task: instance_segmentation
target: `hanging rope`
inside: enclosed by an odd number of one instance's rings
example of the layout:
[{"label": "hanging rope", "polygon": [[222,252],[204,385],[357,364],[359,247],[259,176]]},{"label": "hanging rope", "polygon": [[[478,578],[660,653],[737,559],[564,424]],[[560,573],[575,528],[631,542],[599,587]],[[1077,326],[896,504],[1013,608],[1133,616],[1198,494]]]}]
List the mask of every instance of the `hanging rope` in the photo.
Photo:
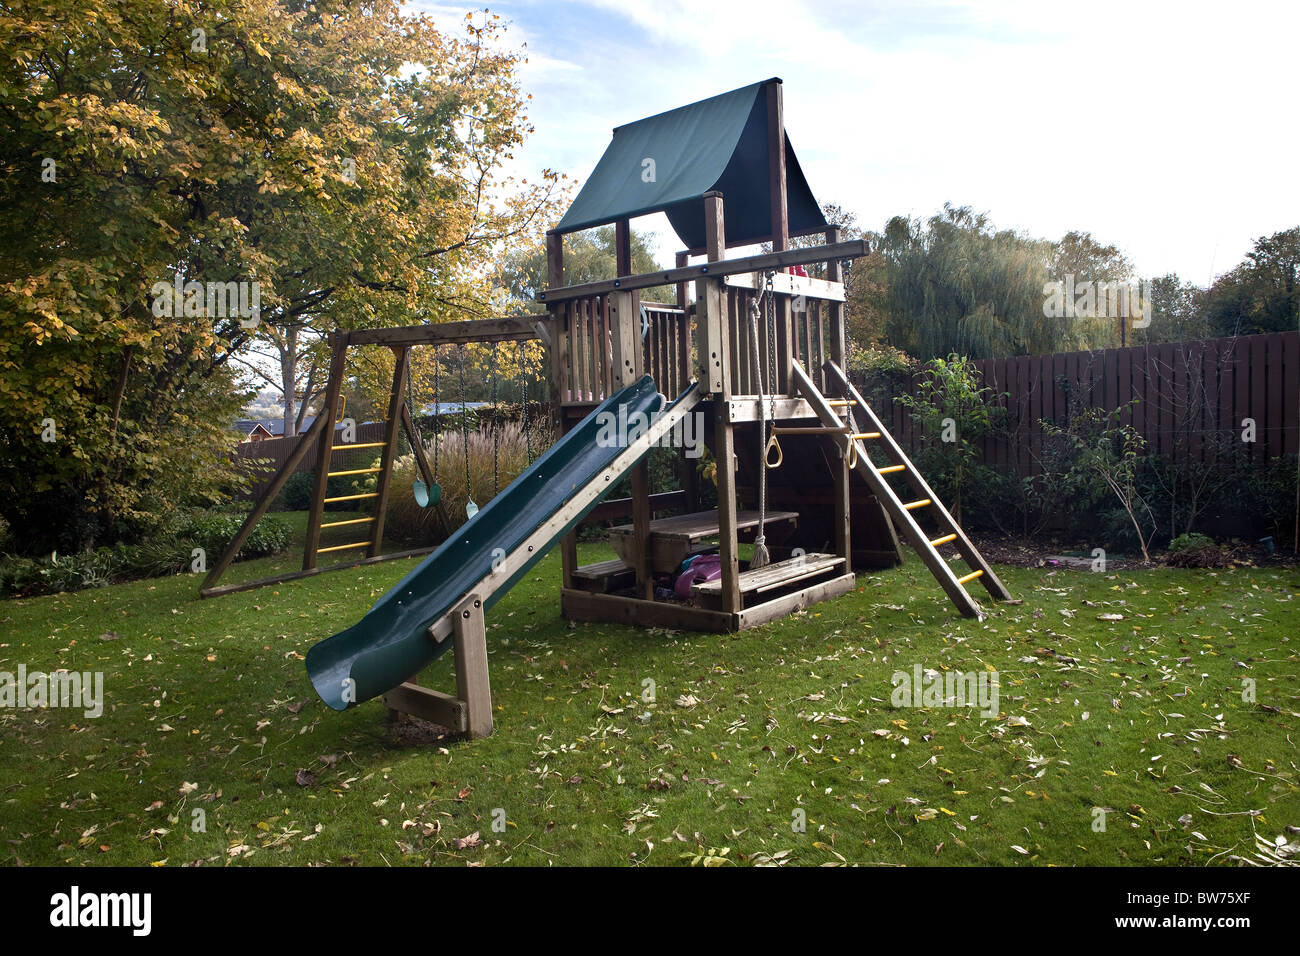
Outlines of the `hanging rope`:
[{"label": "hanging rope", "polygon": [[529,411],[528,404],[528,388],[525,345],[524,341],[517,344],[521,394],[522,414],[522,422],[526,446],[527,465],[532,465],[532,454]]},{"label": "hanging rope", "polygon": [[467,518],[473,518],[479,509],[473,498],[471,482],[469,449],[468,444],[468,420],[465,397],[466,393],[465,365],[466,361],[466,347],[464,343],[459,343],[460,400],[460,413],[462,445],[463,449],[466,480],[467,499],[466,510]]},{"label": "hanging rope", "polygon": [[434,395],[434,425],[432,470],[434,483],[438,483],[439,465],[438,467],[441,430],[441,419],[442,411],[440,401],[439,376],[440,366],[440,358],[436,345],[434,351],[433,387]]},{"label": "hanging rope", "polygon": [[[764,403],[764,386],[762,365],[759,358],[759,322],[764,310],[760,309],[759,301],[766,297],[767,313],[771,313],[773,274],[768,273],[766,288],[760,296],[751,302],[750,336],[756,385],[759,393],[760,423],[759,437],[760,441],[759,494],[759,523],[754,545],[753,555],[749,566],[751,570],[767,566],[770,562],[770,555],[766,546],[765,531],[767,503],[767,487],[766,472],[769,467],[779,467],[783,456],[774,432],[769,437],[768,408]],[[772,373],[775,357],[774,328],[769,328],[768,378],[767,391],[771,397]],[[769,453],[774,444],[779,457],[775,464],[770,464]],[[771,399],[771,418],[775,419],[774,395]]]}]

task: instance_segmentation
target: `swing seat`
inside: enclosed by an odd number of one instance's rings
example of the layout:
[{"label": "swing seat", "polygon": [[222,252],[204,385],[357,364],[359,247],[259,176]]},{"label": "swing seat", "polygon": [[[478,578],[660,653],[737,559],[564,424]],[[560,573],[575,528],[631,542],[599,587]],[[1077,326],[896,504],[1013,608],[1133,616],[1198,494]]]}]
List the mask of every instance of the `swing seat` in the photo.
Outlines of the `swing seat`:
[{"label": "swing seat", "polygon": [[418,505],[423,508],[437,505],[441,498],[441,486],[436,483],[427,486],[423,481],[415,480],[413,487],[413,494]]}]

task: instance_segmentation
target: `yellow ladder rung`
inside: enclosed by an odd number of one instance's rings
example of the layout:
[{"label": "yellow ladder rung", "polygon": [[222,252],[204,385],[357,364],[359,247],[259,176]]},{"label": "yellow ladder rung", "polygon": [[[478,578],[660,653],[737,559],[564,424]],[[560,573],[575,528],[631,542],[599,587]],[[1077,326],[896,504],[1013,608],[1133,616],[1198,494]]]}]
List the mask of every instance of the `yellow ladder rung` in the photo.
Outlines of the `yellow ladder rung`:
[{"label": "yellow ladder rung", "polygon": [[364,518],[353,519],[334,522],[324,523],[321,525],[321,529],[345,526],[376,521],[374,517],[366,517]]},{"label": "yellow ladder rung", "polygon": [[317,554],[321,554],[338,551],[347,550],[365,547],[370,547],[371,541],[362,541],[353,543],[317,549]]},{"label": "yellow ladder rung", "polygon": [[933,540],[929,542],[932,547],[937,547],[950,542],[957,538],[957,534],[953,533]]},{"label": "yellow ladder rung", "polygon": [[827,401],[827,404],[832,407],[843,407],[856,406],[857,404],[856,400],[831,399]]},{"label": "yellow ladder rung", "polygon": [[388,443],[382,442],[360,443],[336,443],[331,446],[334,451],[341,451],[379,447],[383,447]]},{"label": "yellow ladder rung", "polygon": [[881,432],[870,432],[868,433],[860,433],[852,435],[853,439],[857,440],[876,439],[881,437]]},{"label": "yellow ladder rung", "polygon": [[958,579],[958,584],[964,584],[979,577],[985,573],[981,568]]},{"label": "yellow ladder rung", "polygon": [[326,473],[328,477],[337,477],[360,474],[376,473],[382,471],[381,467],[368,468],[330,472]]},{"label": "yellow ladder rung", "polygon": [[328,503],[361,499],[378,497],[378,492],[373,493],[366,493],[346,496],[328,497],[323,499],[324,503]]},{"label": "yellow ladder rung", "polygon": [[932,503],[931,499],[926,498],[908,503],[903,506],[905,510],[912,510],[930,505]]},{"label": "yellow ladder rung", "polygon": [[884,467],[879,469],[880,475],[898,472],[906,470],[906,466],[901,464]]}]

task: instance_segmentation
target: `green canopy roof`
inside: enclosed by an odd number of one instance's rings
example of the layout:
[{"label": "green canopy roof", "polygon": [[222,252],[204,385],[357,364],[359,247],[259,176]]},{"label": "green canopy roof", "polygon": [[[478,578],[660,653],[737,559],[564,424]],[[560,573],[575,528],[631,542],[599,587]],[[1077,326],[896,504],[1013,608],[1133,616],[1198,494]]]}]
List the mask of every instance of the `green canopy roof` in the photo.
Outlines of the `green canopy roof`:
[{"label": "green canopy roof", "polygon": [[[770,79],[616,128],[608,148],[555,231],[568,233],[662,210],[687,248],[698,249],[706,245],[702,196],[713,189],[724,193],[727,244],[741,244],[768,240],[771,235],[771,206],[769,189],[767,108],[763,88]],[[786,136],[784,144],[787,175],[787,203],[789,230],[793,234],[827,225]]]}]

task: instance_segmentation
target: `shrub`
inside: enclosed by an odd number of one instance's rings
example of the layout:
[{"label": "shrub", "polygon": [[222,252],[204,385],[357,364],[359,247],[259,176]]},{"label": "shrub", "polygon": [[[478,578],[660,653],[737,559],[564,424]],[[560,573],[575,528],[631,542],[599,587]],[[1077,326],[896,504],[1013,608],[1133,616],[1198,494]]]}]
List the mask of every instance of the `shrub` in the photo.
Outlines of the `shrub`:
[{"label": "shrub", "polygon": [[1170,543],[1170,552],[1168,563],[1173,566],[1187,568],[1211,568],[1226,567],[1228,563],[1228,556],[1225,550],[1207,536],[1199,533],[1184,533],[1174,538]]},{"label": "shrub", "polygon": [[284,509],[291,511],[301,511],[310,509],[314,480],[314,472],[308,471],[299,471],[290,476],[287,480],[281,493],[283,497]]},{"label": "shrub", "polygon": [[[221,554],[236,536],[245,518],[239,515],[216,513],[206,513],[194,517],[182,533],[182,538],[205,550],[211,558]],[[258,523],[238,554],[236,559],[245,559],[276,554],[284,550],[292,540],[292,528],[286,521],[267,514]]]}]

